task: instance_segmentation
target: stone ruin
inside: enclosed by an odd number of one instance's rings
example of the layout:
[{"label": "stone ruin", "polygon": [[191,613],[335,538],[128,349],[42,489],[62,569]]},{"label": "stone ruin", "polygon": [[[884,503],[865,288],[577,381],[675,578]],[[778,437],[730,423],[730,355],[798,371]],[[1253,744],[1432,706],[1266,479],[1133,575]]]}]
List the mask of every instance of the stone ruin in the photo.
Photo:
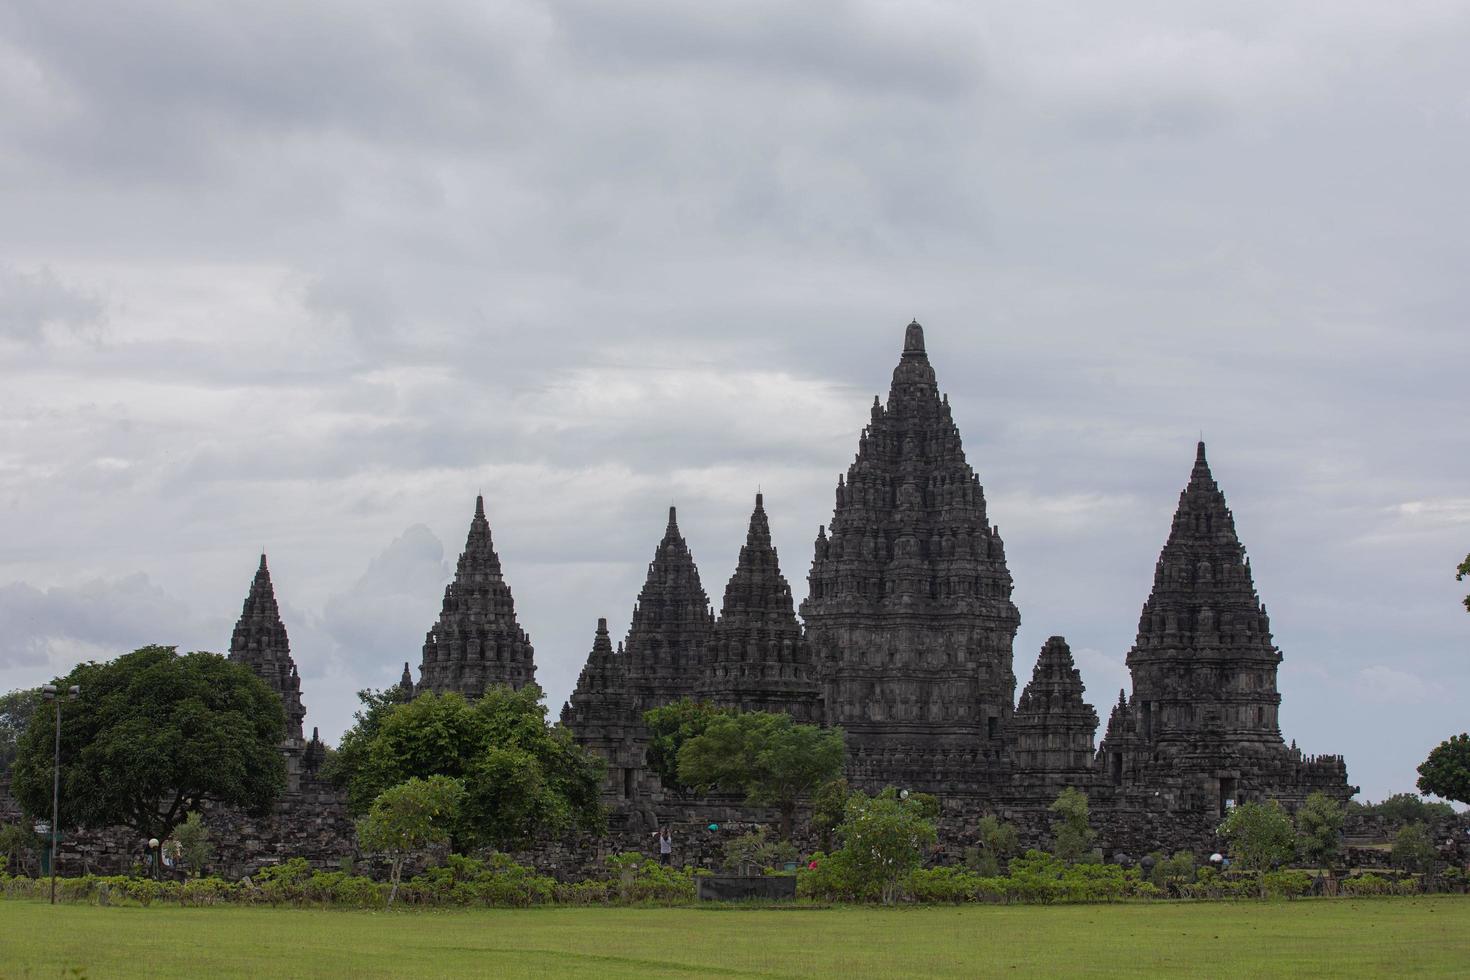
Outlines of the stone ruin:
[{"label": "stone ruin", "polygon": [[[1230,512],[1199,443],[1127,660],[1133,685],[1111,709],[1102,742],[1094,746],[1098,720],[1064,637],[1049,638],[1017,703],[1012,647],[1020,621],[1002,539],[927,355],[922,326],[910,322],[886,402],[875,398],[852,465],[838,477],[832,519],[818,530],[800,621],[772,542],[763,497],[757,493],[746,539],[716,616],[672,507],[624,640],[614,646],[604,618],[561,720],[578,742],[608,761],[603,797],[610,814],[610,838],[598,849],[639,844],[656,821],[694,826],[759,817],[733,799],[681,800],[666,792],[646,763],[645,711],[687,696],[743,710],[784,711],[800,721],[841,727],[847,735],[849,781],[870,792],[893,786],[937,794],[945,805],[940,829],[955,858],[982,813],[996,813],[1019,823],[1025,844],[1044,842],[1048,805],[1069,785],[1088,793],[1104,850],[1213,849],[1215,827],[1232,802],[1277,798],[1292,808],[1317,789],[1343,801],[1354,794],[1341,756],[1305,756],[1281,737],[1276,679],[1280,656]],[[300,683],[263,555],[230,645],[230,657],[251,667],[283,698],[289,789],[273,816],[261,822],[219,813],[235,852],[247,866],[298,854],[325,865],[356,852],[345,801],[318,773],[325,750],[316,734],[304,740]],[[417,684],[405,663],[403,688],[478,697],[492,686],[534,683],[534,648],[520,625],[479,497],[466,544],[424,647]],[[100,869],[137,849],[105,844],[108,835],[81,835],[68,846]],[[568,848],[550,845],[565,868]]]}]

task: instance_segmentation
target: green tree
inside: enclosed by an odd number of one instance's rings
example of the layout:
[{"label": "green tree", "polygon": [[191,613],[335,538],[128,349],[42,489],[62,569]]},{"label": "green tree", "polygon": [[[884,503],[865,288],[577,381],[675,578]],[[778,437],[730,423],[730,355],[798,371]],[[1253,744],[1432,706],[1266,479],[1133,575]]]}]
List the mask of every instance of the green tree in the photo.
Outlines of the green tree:
[{"label": "green tree", "polygon": [[206,867],[213,859],[215,853],[213,844],[209,838],[209,832],[201,815],[197,812],[192,812],[174,831],[174,839],[179,845],[185,868],[196,877],[202,876]]},{"label": "green tree", "polygon": [[1304,857],[1317,866],[1331,868],[1335,865],[1341,849],[1341,833],[1344,820],[1344,812],[1338,801],[1319,791],[1310,794],[1297,812],[1296,817],[1299,847]]},{"label": "green tree", "polygon": [[840,825],[845,817],[847,800],[851,793],[850,786],[845,778],[836,778],[825,783],[813,794],[812,805],[812,825],[819,835],[821,851],[829,853],[832,849],[832,835]]},{"label": "green tree", "polygon": [[1419,778],[1416,786],[1423,793],[1435,795],[1461,803],[1470,803],[1470,734],[1464,733],[1448,739],[1435,748],[1418,768]]},{"label": "green tree", "polygon": [[0,696],[0,776],[8,771],[15,760],[21,735],[27,728],[41,701],[41,691],[37,688],[13,690]]},{"label": "green tree", "polygon": [[1401,828],[1395,837],[1391,851],[1391,862],[1397,867],[1407,871],[1424,872],[1429,870],[1437,855],[1425,824],[1421,823],[1412,823]]},{"label": "green tree", "polygon": [[[341,788],[347,788],[352,778],[363,766],[368,747],[382,726],[383,721],[394,708],[412,700],[412,693],[399,684],[382,690],[364,689],[356,693],[361,706],[354,714],[354,725],[343,734],[336,749],[328,753],[322,767],[323,776]],[[363,803],[364,809],[371,801]]]},{"label": "green tree", "polygon": [[734,869],[737,874],[748,875],[759,871],[774,860],[776,851],[775,843],[768,839],[767,827],[761,826],[750,832],[733,838],[724,845],[723,850],[726,867]]},{"label": "green tree", "polygon": [[744,790],[748,804],[775,806],[780,818],[780,837],[789,841],[798,802],[841,773],[845,748],[841,730],[796,723],[785,713],[750,712],[713,718],[703,733],[687,741],[679,753],[679,779],[689,787]]},{"label": "green tree", "polygon": [[1229,843],[1232,856],[1244,869],[1256,872],[1261,897],[1266,898],[1265,874],[1274,867],[1291,859],[1295,852],[1296,837],[1292,822],[1275,800],[1268,804],[1246,803],[1236,806],[1219,828],[1219,832]]},{"label": "green tree", "polygon": [[413,778],[387,789],[375,799],[367,814],[357,822],[357,832],[360,846],[367,851],[387,854],[390,858],[391,888],[387,904],[390,908],[397,894],[405,859],[434,845],[446,843],[459,817],[459,808],[466,792],[460,780],[440,776]]},{"label": "green tree", "polygon": [[847,814],[839,832],[844,844],[838,857],[851,872],[860,892],[871,886],[876,887],[884,904],[893,904],[902,883],[913,869],[918,867],[937,839],[934,825],[921,815],[919,806],[892,796],[869,798],[861,793],[853,793],[848,802]]},{"label": "green tree", "polygon": [[718,707],[686,697],[643,713],[644,721],[650,737],[646,758],[649,768],[657,774],[664,787],[679,796],[686,796],[690,788],[683,783],[678,774],[678,755],[684,744],[703,733],[715,718],[732,715],[731,709]]},{"label": "green tree", "polygon": [[[1456,577],[1457,581],[1462,581],[1466,576],[1470,576],[1470,554],[1466,558],[1458,567]],[[1463,600],[1467,610],[1470,610],[1470,594]]]},{"label": "green tree", "polygon": [[1002,874],[1010,858],[1019,853],[1019,834],[1017,828],[992,814],[987,814],[980,819],[977,828],[975,855],[971,865],[980,875],[993,876]]},{"label": "green tree", "polygon": [[1434,820],[1454,817],[1455,811],[1450,804],[1441,802],[1431,803],[1414,793],[1399,793],[1390,796],[1380,803],[1366,808],[1367,812],[1383,817],[1397,824],[1405,824],[1415,822],[1430,822]]},{"label": "green tree", "polygon": [[24,872],[29,858],[38,851],[43,844],[28,827],[19,823],[0,823],[0,872],[7,871],[13,865],[16,871]]},{"label": "green tree", "polygon": [[1082,860],[1091,854],[1096,835],[1090,826],[1089,802],[1086,794],[1073,787],[1066,787],[1048,809],[1055,815],[1051,827],[1054,839],[1053,852],[1055,856],[1071,864]]},{"label": "green tree", "polygon": [[338,754],[333,777],[347,789],[351,809],[361,815],[382,792],[415,776],[439,775],[461,780],[465,793],[453,839],[458,848],[488,846],[510,850],[534,840],[575,831],[600,831],[604,818],[600,800],[603,761],[574,744],[566,728],[547,726],[539,688],[530,685],[518,690],[496,686],[472,703],[456,693],[420,695],[410,702],[390,705],[375,714],[367,735],[354,730],[352,752]]},{"label": "green tree", "polygon": [[[105,663],[84,663],[56,682],[60,689],[80,685],[80,700],[62,703],[60,823],[94,829],[123,824],[145,838],[167,839],[175,827],[207,801],[240,808],[252,815],[265,815],[285,788],[285,767],[279,748],[285,727],[281,699],[249,668],[212,653],[177,654],[174,647],[148,646]],[[35,715],[22,738],[13,776],[13,793],[28,814],[50,816],[52,795],[53,721],[48,712]]]}]

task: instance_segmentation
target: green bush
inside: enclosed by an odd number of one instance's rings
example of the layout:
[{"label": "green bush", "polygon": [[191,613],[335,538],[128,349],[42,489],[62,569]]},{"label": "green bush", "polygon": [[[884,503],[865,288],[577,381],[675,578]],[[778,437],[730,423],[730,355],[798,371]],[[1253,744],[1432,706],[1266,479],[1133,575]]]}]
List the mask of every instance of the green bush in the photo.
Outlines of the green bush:
[{"label": "green bush", "polygon": [[1269,897],[1298,898],[1311,892],[1313,877],[1309,872],[1300,870],[1282,870],[1268,873],[1264,876],[1264,886]]},{"label": "green bush", "polygon": [[1393,882],[1387,878],[1373,873],[1366,873],[1347,878],[1342,883],[1342,893],[1352,896],[1366,896],[1391,894],[1393,890]]},{"label": "green bush", "polygon": [[660,864],[636,852],[626,852],[607,857],[606,862],[613,879],[611,884],[620,900],[627,902],[645,902],[676,903],[694,901],[696,891],[693,871]]},{"label": "green bush", "polygon": [[911,872],[905,890],[911,900],[923,903],[947,902],[952,903],[974,901],[979,898],[981,876],[963,868],[947,867],[918,868]]}]

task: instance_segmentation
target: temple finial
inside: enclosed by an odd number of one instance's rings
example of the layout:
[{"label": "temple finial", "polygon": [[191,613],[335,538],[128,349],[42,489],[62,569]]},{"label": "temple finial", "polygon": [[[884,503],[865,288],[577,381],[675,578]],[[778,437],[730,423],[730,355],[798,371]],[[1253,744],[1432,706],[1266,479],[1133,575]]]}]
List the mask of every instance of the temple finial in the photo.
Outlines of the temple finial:
[{"label": "temple finial", "polygon": [[484,501],[483,494],[477,496],[475,515],[476,518],[485,519]]},{"label": "temple finial", "polygon": [[904,342],[904,354],[912,353],[921,354],[925,353],[925,346],[923,328],[915,318],[906,328]]},{"label": "temple finial", "polygon": [[668,520],[668,525],[671,529],[677,527],[676,510],[676,506],[672,505],[669,507]]}]

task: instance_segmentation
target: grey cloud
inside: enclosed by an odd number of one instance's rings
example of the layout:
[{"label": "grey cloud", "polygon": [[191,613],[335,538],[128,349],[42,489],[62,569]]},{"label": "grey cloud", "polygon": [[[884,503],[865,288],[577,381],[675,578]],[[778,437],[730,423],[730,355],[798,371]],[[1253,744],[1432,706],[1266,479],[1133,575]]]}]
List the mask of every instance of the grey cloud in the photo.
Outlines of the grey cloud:
[{"label": "grey cloud", "polygon": [[[445,561],[420,534],[383,559],[400,577],[355,581],[396,529],[422,524],[457,551],[477,492],[486,492],[495,536],[552,703],[566,696],[601,614],[621,632],[671,502],[716,596],[737,554],[754,484],[764,485],[785,572],[800,596],[816,524],[824,522],[874,393],[885,393],[903,323],[916,315],[1009,549],[1023,620],[1015,666],[1023,679],[1047,635],[1066,634],[1099,710],[1105,712],[1201,429],[1235,512],[1282,647],[1288,733],[1312,751],[1340,750],[1373,796],[1405,788],[1406,773],[1455,720],[1449,702],[1417,708],[1369,701],[1352,679],[1377,666],[1459,691],[1465,620],[1449,565],[1468,478],[1463,412],[1467,246],[1465,48],[1470,22],[1461,5],[1157,4],[1034,4],[1007,10],[827,3],[811,6],[576,3],[264,6],[241,11],[147,3],[84,13],[55,4],[11,4],[0,11],[0,252],[48,290],[101,296],[108,329],[92,338],[87,303],[51,295],[70,320],[8,319],[0,411],[0,576],[20,582],[118,581],[140,569],[187,608],[234,612],[257,547],[269,546],[312,714],[329,739],[348,721],[354,689],[391,683],[436,615]],[[125,646],[142,627],[67,626],[86,609],[52,604],[55,655]],[[1369,710],[1385,720],[1375,742],[1351,719]],[[190,627],[216,647],[229,624]],[[9,608],[42,609],[18,591]]]},{"label": "grey cloud", "polygon": [[94,335],[104,319],[105,307],[101,299],[90,292],[68,285],[60,280],[51,269],[45,267],[29,272],[0,264],[0,336],[35,344],[44,339],[48,327],[56,326],[75,334]]},{"label": "grey cloud", "polygon": [[21,581],[0,587],[0,620],[7,624],[0,645],[0,667],[39,667],[47,663],[51,650],[72,643],[104,650],[106,659],[150,643],[173,644],[193,630],[196,621],[186,604],[152,582],[146,574],[136,573],[113,579],[95,579],[75,585],[41,589]]},{"label": "grey cloud", "polygon": [[366,571],[347,591],[328,597],[323,609],[321,629],[335,643],[337,660],[361,675],[385,678],[375,686],[382,687],[397,681],[393,666],[406,660],[417,666],[424,635],[437,616],[439,595],[450,574],[441,541],[424,524],[409,527],[370,562]]}]

